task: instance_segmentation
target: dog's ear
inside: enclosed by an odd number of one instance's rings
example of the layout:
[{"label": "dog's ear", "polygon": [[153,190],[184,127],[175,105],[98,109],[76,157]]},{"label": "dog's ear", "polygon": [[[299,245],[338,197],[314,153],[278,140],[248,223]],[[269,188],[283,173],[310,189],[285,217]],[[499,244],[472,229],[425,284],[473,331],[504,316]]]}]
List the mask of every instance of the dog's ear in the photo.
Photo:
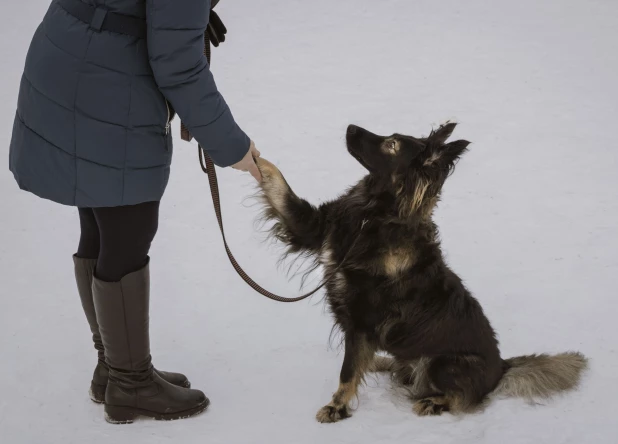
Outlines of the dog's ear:
[{"label": "dog's ear", "polygon": [[432,131],[432,132],[428,138],[432,143],[443,144],[445,143],[447,139],[451,136],[454,130],[458,123],[451,122],[447,122],[439,127],[438,129]]},{"label": "dog's ear", "polygon": [[458,140],[445,145],[441,152],[441,156],[446,162],[453,163],[457,161],[467,150],[467,148],[470,144],[470,142],[463,140]]}]

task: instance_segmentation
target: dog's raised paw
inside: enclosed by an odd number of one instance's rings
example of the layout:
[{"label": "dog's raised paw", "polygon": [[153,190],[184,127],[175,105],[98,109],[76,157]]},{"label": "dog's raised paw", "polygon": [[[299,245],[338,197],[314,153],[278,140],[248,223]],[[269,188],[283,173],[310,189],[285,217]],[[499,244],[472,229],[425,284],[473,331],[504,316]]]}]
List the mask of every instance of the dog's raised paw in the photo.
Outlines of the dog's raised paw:
[{"label": "dog's raised paw", "polygon": [[349,418],[351,416],[346,406],[337,407],[329,404],[323,407],[317,412],[316,416],[316,420],[321,423],[333,423],[343,419]]},{"label": "dog's raised paw", "polygon": [[291,191],[279,169],[266,159],[260,158],[256,158],[257,165],[262,175],[262,181],[260,184],[262,191],[267,199],[270,206],[277,211],[284,213],[286,201],[291,192]]},{"label": "dog's raised paw", "polygon": [[279,169],[273,164],[269,161],[261,157],[256,158],[256,163],[264,179],[268,179],[274,177],[281,176]]}]

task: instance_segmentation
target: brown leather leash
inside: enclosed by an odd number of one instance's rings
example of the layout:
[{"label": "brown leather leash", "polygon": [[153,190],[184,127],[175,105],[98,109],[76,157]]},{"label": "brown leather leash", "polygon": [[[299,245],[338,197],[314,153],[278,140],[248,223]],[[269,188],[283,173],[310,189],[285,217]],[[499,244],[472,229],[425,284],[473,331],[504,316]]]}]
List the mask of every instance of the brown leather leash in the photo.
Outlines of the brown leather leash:
[{"label": "brown leather leash", "polygon": [[[298,297],[288,298],[277,295],[265,289],[255,282],[242,268],[238,263],[232,253],[228,245],[224,229],[217,175],[215,166],[211,158],[203,148],[198,145],[198,150],[201,169],[208,177],[213,205],[220,230],[225,250],[230,262],[237,273],[252,289],[264,296],[272,300],[280,302],[297,302],[305,299],[313,295],[323,288],[328,282],[332,280],[345,263],[350,253],[356,245],[367,221],[363,220],[361,227],[361,232],[355,240],[341,262],[336,268],[318,287],[307,293]],[[210,28],[204,36],[205,44],[205,54],[210,66],[211,52],[211,39],[209,34]],[[183,140],[190,142],[193,138],[185,125],[181,123],[181,136]],[[223,25],[217,15],[216,20]],[[213,17],[214,11],[211,11],[211,20]],[[224,38],[219,37],[219,41],[224,41]],[[223,26],[223,35],[225,34],[225,27]]]},{"label": "brown leather leash", "polygon": [[[354,248],[360,238],[360,232],[341,262],[331,274],[315,289],[301,296],[290,298],[279,296],[265,289],[255,282],[240,266],[234,257],[228,245],[226,238],[223,224],[218,183],[215,166],[212,160],[202,148],[198,147],[201,168],[208,177],[215,214],[218,222],[226,252],[230,262],[237,273],[249,286],[262,295],[272,300],[280,302],[297,302],[305,299],[315,294],[334,278],[337,273],[344,265],[350,253]],[[362,232],[367,221],[363,220],[361,228]]]},{"label": "brown leather leash", "polygon": [[295,302],[303,300],[311,296],[324,287],[328,281],[327,280],[310,292],[301,296],[293,298],[287,298],[276,295],[257,284],[240,266],[234,257],[227,243],[223,224],[221,207],[220,202],[220,196],[215,166],[211,158],[204,152],[202,148],[198,146],[200,162],[200,165],[204,173],[208,175],[209,184],[216,217],[218,222],[226,252],[230,262],[237,273],[251,288],[270,299],[280,302]]}]

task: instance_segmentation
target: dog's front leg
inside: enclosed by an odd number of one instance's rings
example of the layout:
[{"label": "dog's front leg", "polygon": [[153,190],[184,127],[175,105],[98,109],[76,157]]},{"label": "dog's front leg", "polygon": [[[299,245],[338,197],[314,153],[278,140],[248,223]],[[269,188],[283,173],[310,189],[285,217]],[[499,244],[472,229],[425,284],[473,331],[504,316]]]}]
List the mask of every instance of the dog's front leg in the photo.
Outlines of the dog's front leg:
[{"label": "dog's front leg", "polygon": [[303,252],[318,254],[324,242],[326,225],[325,216],[328,206],[324,204],[319,208],[314,207],[305,200],[300,198],[294,193],[277,167],[263,158],[257,158],[257,164],[262,174],[263,179],[260,185],[267,209],[265,213],[265,219],[274,220],[276,224],[271,229],[276,238],[287,244],[291,252],[296,253]]},{"label": "dog's front leg", "polygon": [[316,415],[316,419],[322,423],[331,423],[351,416],[349,409],[349,402],[356,394],[359,385],[362,381],[365,373],[369,368],[374,359],[375,347],[371,345],[364,335],[352,333],[347,333],[345,340],[345,352],[344,359],[340,375],[340,381],[338,390],[334,393],[331,402],[319,410]]}]

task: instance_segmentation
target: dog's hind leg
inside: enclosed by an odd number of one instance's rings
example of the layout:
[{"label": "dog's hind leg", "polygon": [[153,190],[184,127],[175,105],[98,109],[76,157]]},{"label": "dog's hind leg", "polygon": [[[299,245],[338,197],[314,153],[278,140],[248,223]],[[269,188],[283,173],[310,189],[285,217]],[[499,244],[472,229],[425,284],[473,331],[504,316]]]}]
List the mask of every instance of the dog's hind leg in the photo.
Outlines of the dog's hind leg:
[{"label": "dog's hind leg", "polygon": [[363,381],[365,373],[370,369],[374,359],[376,347],[368,341],[364,335],[350,333],[346,334],[345,343],[345,351],[344,360],[340,375],[340,381],[338,390],[333,395],[331,402],[319,410],[316,415],[316,419],[320,422],[325,423],[332,423],[351,416],[349,409],[349,402],[356,395],[359,384]]},{"label": "dog's hind leg", "polygon": [[437,415],[447,411],[454,413],[469,413],[479,410],[482,406],[487,394],[493,387],[494,371],[482,357],[471,355],[452,355],[432,358],[424,376],[427,380],[427,392],[413,394],[414,404],[413,410],[420,416]]}]

